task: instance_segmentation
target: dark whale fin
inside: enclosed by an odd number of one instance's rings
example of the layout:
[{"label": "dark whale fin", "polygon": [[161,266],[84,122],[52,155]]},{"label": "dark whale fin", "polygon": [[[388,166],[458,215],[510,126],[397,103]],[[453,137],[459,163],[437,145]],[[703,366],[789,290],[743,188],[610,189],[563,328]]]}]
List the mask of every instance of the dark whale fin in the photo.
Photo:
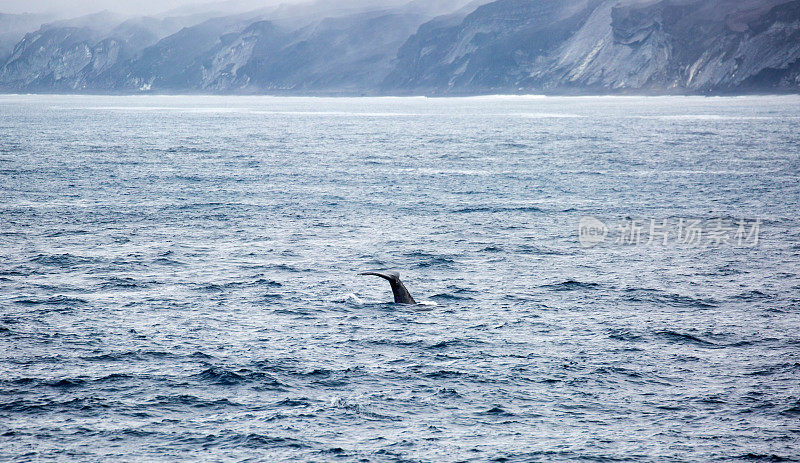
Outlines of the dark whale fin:
[{"label": "dark whale fin", "polygon": [[360,275],[371,275],[380,277],[388,280],[394,295],[394,303],[413,304],[417,304],[399,278],[399,273],[395,271],[368,271],[357,274]]}]

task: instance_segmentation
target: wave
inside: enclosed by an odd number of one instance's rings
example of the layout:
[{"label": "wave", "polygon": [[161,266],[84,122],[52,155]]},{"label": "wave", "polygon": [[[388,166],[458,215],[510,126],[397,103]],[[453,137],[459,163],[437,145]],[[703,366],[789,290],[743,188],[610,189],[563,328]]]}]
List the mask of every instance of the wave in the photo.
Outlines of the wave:
[{"label": "wave", "polygon": [[709,114],[680,114],[676,115],[644,116],[636,116],[639,118],[646,118],[662,120],[689,121],[741,121],[772,120],[776,119],[770,116],[749,116],[731,115]]},{"label": "wave", "polygon": [[457,347],[463,347],[467,346],[471,344],[475,344],[477,343],[458,339],[449,339],[451,340],[446,340],[431,344],[426,347],[428,349],[441,349]]},{"label": "wave", "polygon": [[732,299],[736,299],[746,301],[752,301],[772,299],[772,296],[758,290],[752,290],[740,293],[732,297]]},{"label": "wave", "polygon": [[458,378],[468,376],[468,374],[460,371],[452,370],[445,370],[443,369],[430,372],[424,374],[425,377],[433,379],[445,379]]},{"label": "wave", "polygon": [[517,252],[522,254],[545,255],[566,255],[570,253],[561,250],[557,250],[555,249],[524,244],[517,247]]},{"label": "wave", "polygon": [[171,352],[150,350],[138,350],[136,351],[126,351],[112,352],[96,355],[79,357],[80,359],[93,362],[115,362],[137,360],[144,360],[168,358],[179,358],[177,354]]},{"label": "wave", "polygon": [[269,279],[263,278],[259,278],[245,284],[248,286],[262,286],[275,287],[279,287],[284,286],[280,283]]},{"label": "wave", "polygon": [[522,149],[530,148],[533,146],[526,144],[514,142],[503,142],[497,145],[501,148]]},{"label": "wave", "polygon": [[214,447],[225,449],[249,448],[254,449],[265,449],[288,448],[298,449],[310,447],[310,445],[298,439],[287,437],[279,437],[256,433],[240,433],[229,431],[224,431],[218,434],[209,434],[194,436],[182,436],[175,440],[176,443],[196,447],[200,447],[206,449]]},{"label": "wave", "polygon": [[344,304],[349,304],[358,306],[364,304],[364,300],[359,297],[354,293],[347,293],[344,297],[336,298],[333,302]]},{"label": "wave", "polygon": [[77,398],[66,400],[35,400],[19,399],[4,403],[0,403],[0,411],[12,413],[30,413],[37,414],[45,412],[52,412],[75,411],[87,414],[94,414],[101,410],[106,411],[119,404],[104,399],[91,397],[92,398]]},{"label": "wave", "polygon": [[284,384],[266,373],[254,371],[244,368],[234,371],[229,370],[219,367],[210,367],[197,374],[190,376],[193,378],[209,384],[224,386],[230,386],[239,385],[247,383],[254,383],[260,388],[282,389]]},{"label": "wave", "polygon": [[623,329],[613,329],[609,335],[609,338],[620,341],[626,341],[630,342],[643,340],[643,336],[635,333],[631,331]]},{"label": "wave", "polygon": [[245,377],[230,371],[212,367],[194,376],[194,377],[213,384],[222,385],[235,385],[247,381]]},{"label": "wave", "polygon": [[413,268],[418,269],[433,267],[451,268],[456,263],[452,255],[440,255],[419,251],[411,252],[405,253],[404,256],[416,262]]},{"label": "wave", "polygon": [[596,289],[600,287],[600,285],[596,283],[586,282],[582,282],[574,280],[568,280],[558,283],[542,285],[539,287],[549,289],[555,291],[568,291],[587,290],[592,290]]},{"label": "wave", "polygon": [[29,260],[29,262],[44,266],[64,268],[71,268],[83,265],[101,263],[103,259],[79,256],[67,253],[61,254],[39,254]]},{"label": "wave", "polygon": [[401,421],[401,418],[379,413],[373,410],[367,405],[352,401],[353,400],[341,397],[334,397],[331,401],[331,407],[347,411],[368,419],[383,421]]},{"label": "wave", "polygon": [[293,273],[307,272],[311,270],[307,269],[301,269],[291,265],[284,263],[277,264],[273,264],[269,267],[275,270],[285,271]]},{"label": "wave", "polygon": [[207,436],[203,438],[204,442],[204,446],[215,445],[224,448],[241,448],[239,447],[260,449],[269,448],[292,448],[297,449],[310,447],[309,445],[298,439],[286,437],[277,437],[254,433],[247,434],[237,434],[218,436]]},{"label": "wave", "polygon": [[498,416],[503,417],[511,417],[517,415],[506,410],[499,405],[495,405],[487,410],[477,413],[480,415]]},{"label": "wave", "polygon": [[174,406],[188,406],[194,408],[226,408],[233,407],[237,408],[243,406],[226,398],[210,399],[205,399],[189,394],[177,394],[175,395],[157,395],[153,400],[145,405],[148,407],[166,407],[170,408]]},{"label": "wave", "polygon": [[747,453],[736,457],[736,459],[743,460],[751,461],[772,462],[784,462],[799,461],[794,458],[780,456],[776,454]]},{"label": "wave", "polygon": [[279,401],[274,404],[275,406],[293,408],[302,407],[304,408],[312,406],[312,400],[305,397],[299,398],[286,398]]},{"label": "wave", "polygon": [[593,376],[598,378],[609,375],[618,375],[623,376],[629,378],[640,378],[643,376],[641,374],[633,370],[621,367],[615,366],[610,366],[606,367],[601,367],[596,369],[592,374]]},{"label": "wave", "polygon": [[423,341],[419,340],[393,339],[370,339],[363,342],[371,345],[382,346],[389,346],[404,347],[406,348],[411,347],[415,347],[424,346],[425,344]]},{"label": "wave", "polygon": [[55,381],[44,382],[44,385],[58,389],[69,389],[82,386],[86,384],[86,380],[82,379],[74,378],[72,379],[62,379]]},{"label": "wave", "polygon": [[536,206],[517,206],[513,207],[503,206],[470,206],[452,210],[453,213],[466,213],[464,214],[483,212],[493,213],[510,212],[535,212],[533,213],[547,212],[543,209]]},{"label": "wave", "polygon": [[133,278],[127,277],[111,277],[105,281],[100,284],[101,289],[126,289],[145,288],[150,286],[152,284],[140,281]]},{"label": "wave", "polygon": [[266,293],[259,296],[258,300],[262,302],[272,302],[278,300],[283,299],[283,296],[279,294],[270,293]]},{"label": "wave", "polygon": [[457,390],[450,388],[441,388],[436,391],[436,395],[440,397],[457,398],[463,397],[457,391]]},{"label": "wave", "polygon": [[466,296],[459,296],[455,294],[449,293],[437,293],[429,298],[438,301],[447,301],[468,300],[472,300],[473,298]]},{"label": "wave", "polygon": [[493,246],[488,246],[481,249],[480,251],[483,252],[500,253],[505,251],[502,247],[491,245]]},{"label": "wave", "polygon": [[800,416],[800,403],[798,403],[798,405],[785,409],[780,412],[781,415],[797,417]]},{"label": "wave", "polygon": [[177,260],[164,257],[159,257],[151,261],[153,264],[158,265],[170,267],[178,266],[182,266],[186,265],[185,263]]},{"label": "wave", "polygon": [[9,380],[0,380],[0,384],[7,386],[25,386],[29,389],[35,389],[41,387],[47,387],[55,389],[70,389],[84,386],[94,381],[86,377],[49,379],[41,378],[23,377]]},{"label": "wave", "polygon": [[169,154],[205,154],[214,153],[215,151],[211,149],[192,146],[181,145],[179,146],[175,146],[164,149],[158,150]]},{"label": "wave", "polygon": [[711,308],[719,306],[717,301],[711,298],[701,298],[682,295],[654,289],[644,288],[626,288],[624,299],[633,302],[642,302],[669,305],[669,306],[685,308]]},{"label": "wave", "polygon": [[690,344],[705,347],[720,347],[713,342],[685,333],[681,333],[670,330],[663,330],[655,333],[655,335],[662,338],[673,342],[685,344]]},{"label": "wave", "polygon": [[70,297],[61,295],[57,295],[43,299],[23,298],[14,299],[13,302],[20,305],[29,306],[43,305],[48,306],[71,306],[88,304],[88,301],[80,298]]}]

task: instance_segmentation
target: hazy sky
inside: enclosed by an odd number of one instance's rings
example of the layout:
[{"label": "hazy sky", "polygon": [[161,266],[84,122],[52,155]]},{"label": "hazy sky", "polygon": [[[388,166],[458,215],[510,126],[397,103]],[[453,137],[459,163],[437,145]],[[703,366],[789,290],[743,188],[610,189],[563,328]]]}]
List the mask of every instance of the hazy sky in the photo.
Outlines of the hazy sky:
[{"label": "hazy sky", "polygon": [[153,14],[188,5],[202,5],[212,3],[229,3],[236,6],[243,4],[252,5],[256,8],[261,5],[266,6],[279,3],[295,3],[300,0],[236,0],[224,2],[219,0],[215,1],[205,0],[0,0],[0,13],[56,13],[74,15],[85,14],[107,9],[115,12],[135,14]]}]

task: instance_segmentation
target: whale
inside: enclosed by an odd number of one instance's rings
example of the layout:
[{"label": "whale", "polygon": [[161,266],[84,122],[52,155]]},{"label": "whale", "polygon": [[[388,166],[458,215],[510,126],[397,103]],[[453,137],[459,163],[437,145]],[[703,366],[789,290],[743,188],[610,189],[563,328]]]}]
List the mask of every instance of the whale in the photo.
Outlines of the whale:
[{"label": "whale", "polygon": [[377,276],[389,281],[394,297],[394,302],[400,304],[417,304],[417,303],[403,284],[400,279],[399,273],[395,271],[366,271],[357,274],[360,275]]}]

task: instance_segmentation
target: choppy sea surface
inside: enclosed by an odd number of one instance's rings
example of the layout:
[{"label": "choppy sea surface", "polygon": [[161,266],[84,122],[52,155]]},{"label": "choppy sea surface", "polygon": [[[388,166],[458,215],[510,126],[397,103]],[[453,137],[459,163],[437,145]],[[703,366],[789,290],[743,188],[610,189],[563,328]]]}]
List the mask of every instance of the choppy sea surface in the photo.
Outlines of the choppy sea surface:
[{"label": "choppy sea surface", "polygon": [[[612,97],[556,98],[532,97],[323,99],[313,98],[158,96],[5,96],[0,96],[0,456],[2,461],[511,461],[797,461],[800,452],[800,97]],[[386,281],[356,274],[358,270],[397,268],[420,306],[395,305]],[[586,215],[605,239],[582,244],[577,228]]]}]

